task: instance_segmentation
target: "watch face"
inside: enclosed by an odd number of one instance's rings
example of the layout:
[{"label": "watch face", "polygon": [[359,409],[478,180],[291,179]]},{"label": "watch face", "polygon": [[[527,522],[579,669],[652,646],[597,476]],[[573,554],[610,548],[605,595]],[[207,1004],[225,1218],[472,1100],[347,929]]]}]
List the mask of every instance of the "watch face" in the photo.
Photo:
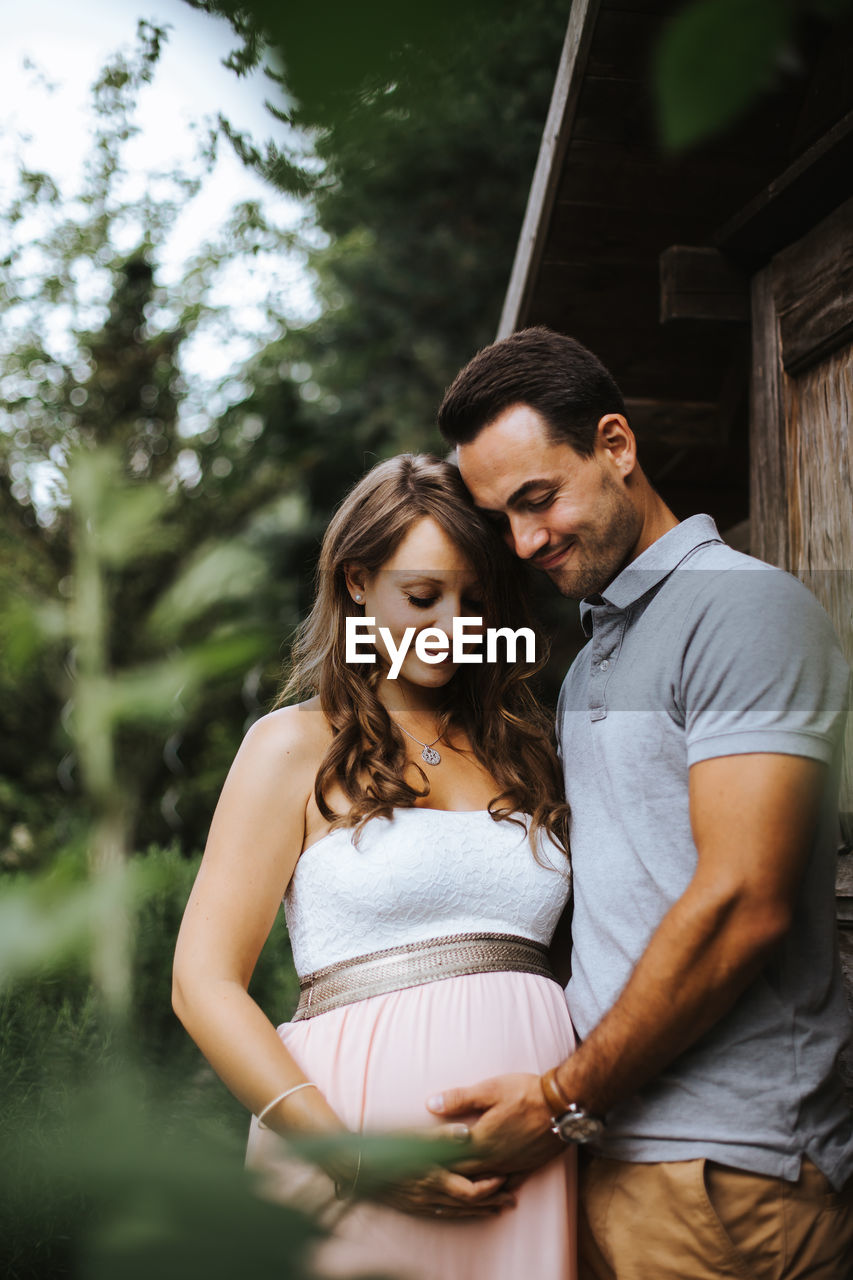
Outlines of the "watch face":
[{"label": "watch face", "polygon": [[598,1118],[581,1111],[575,1112],[568,1111],[554,1120],[553,1130],[563,1141],[584,1144],[598,1139],[604,1130],[604,1123]]}]

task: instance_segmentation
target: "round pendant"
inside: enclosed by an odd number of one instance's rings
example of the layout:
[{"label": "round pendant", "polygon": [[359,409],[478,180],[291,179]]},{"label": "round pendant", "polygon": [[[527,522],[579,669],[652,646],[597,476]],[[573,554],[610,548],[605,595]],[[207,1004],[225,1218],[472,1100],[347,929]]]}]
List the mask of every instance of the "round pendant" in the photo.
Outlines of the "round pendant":
[{"label": "round pendant", "polygon": [[422,759],[427,763],[434,766],[440,763],[441,757],[438,751],[431,746],[424,746],[422,753]]}]

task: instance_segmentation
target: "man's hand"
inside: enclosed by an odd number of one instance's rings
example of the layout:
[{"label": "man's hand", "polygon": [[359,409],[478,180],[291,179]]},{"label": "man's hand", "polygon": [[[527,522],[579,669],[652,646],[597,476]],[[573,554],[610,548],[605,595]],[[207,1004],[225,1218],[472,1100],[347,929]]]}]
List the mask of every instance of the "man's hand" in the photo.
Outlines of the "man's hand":
[{"label": "man's hand", "polygon": [[448,1120],[478,1112],[478,1119],[471,1127],[471,1141],[477,1152],[459,1163],[455,1168],[469,1175],[527,1172],[544,1164],[565,1149],[564,1144],[550,1132],[551,1115],[543,1096],[539,1075],[517,1073],[489,1079],[469,1088],[453,1088],[428,1100],[429,1111]]}]

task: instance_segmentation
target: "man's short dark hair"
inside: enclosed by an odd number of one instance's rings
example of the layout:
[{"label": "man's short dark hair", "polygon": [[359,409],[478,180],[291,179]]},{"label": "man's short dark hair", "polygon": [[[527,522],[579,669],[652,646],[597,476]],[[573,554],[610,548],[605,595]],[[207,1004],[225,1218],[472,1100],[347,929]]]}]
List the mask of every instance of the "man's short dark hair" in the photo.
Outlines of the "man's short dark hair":
[{"label": "man's short dark hair", "polygon": [[602,416],[613,413],[625,415],[625,404],[616,382],[598,358],[573,338],[540,326],[521,330],[481,350],[458,374],[444,396],[437,422],[444,438],[453,445],[470,443],[484,427],[512,405],[525,404],[540,414],[547,424],[552,440],[567,443],[585,457],[593,453],[596,427]]}]

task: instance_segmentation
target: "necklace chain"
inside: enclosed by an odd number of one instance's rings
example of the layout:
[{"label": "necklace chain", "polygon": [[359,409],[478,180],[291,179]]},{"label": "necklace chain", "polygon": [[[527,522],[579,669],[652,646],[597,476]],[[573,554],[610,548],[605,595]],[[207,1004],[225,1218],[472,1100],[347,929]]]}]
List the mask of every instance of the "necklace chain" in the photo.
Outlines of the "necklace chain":
[{"label": "necklace chain", "polygon": [[436,765],[440,763],[441,759],[440,753],[434,749],[437,742],[441,740],[442,734],[440,734],[432,743],[428,744],[423,742],[397,722],[400,729],[408,736],[423,748],[421,755],[422,759],[427,763],[431,765]]}]

